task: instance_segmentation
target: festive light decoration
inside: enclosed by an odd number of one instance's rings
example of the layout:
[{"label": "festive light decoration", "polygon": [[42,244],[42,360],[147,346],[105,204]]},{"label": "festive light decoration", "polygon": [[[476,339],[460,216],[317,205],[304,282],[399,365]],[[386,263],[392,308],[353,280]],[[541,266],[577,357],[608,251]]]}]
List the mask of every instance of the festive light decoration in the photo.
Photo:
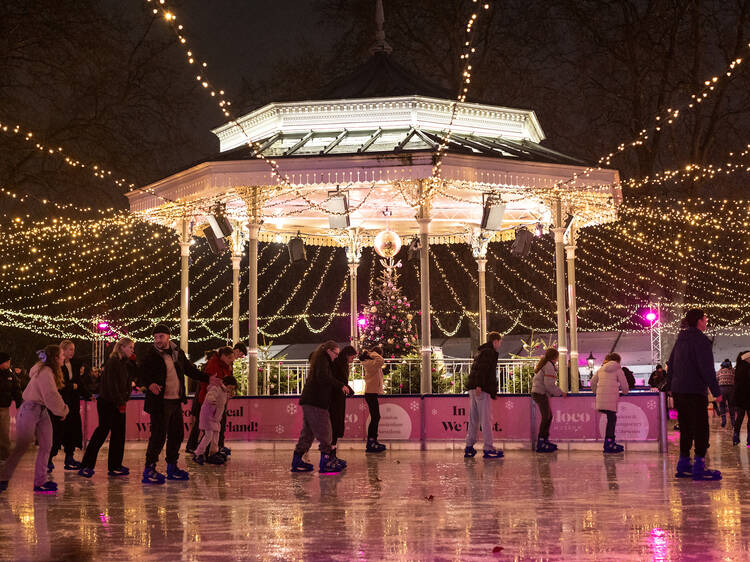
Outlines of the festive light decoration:
[{"label": "festive light decoration", "polygon": [[393,231],[387,229],[382,231],[375,237],[374,244],[374,249],[377,254],[384,258],[389,259],[394,257],[400,250],[402,245],[401,238]]}]

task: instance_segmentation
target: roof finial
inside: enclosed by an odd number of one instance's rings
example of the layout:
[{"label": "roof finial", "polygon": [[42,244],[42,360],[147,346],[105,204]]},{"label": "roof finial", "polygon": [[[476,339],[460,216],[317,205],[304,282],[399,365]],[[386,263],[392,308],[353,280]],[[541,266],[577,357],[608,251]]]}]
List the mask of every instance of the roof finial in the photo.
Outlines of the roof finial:
[{"label": "roof finial", "polygon": [[375,20],[377,25],[376,36],[376,42],[370,49],[370,53],[374,54],[378,52],[382,52],[388,54],[392,53],[392,48],[385,39],[385,33],[383,28],[384,22],[384,13],[382,0],[376,0],[376,16]]}]

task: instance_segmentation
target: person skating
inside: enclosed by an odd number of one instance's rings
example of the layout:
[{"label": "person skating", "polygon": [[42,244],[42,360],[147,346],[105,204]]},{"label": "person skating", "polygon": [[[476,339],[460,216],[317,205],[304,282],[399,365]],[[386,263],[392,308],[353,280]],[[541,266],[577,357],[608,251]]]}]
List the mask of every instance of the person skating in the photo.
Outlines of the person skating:
[{"label": "person skating", "polygon": [[726,359],[720,364],[720,369],[717,374],[717,379],[723,399],[720,410],[720,414],[722,419],[721,426],[726,428],[726,418],[727,410],[729,410],[731,427],[734,427],[735,423],[734,388],[735,371],[730,360]]},{"label": "person skating", "polygon": [[80,413],[80,399],[90,399],[90,395],[84,385],[80,375],[80,364],[74,359],[75,353],[75,346],[71,340],[63,340],[59,345],[64,355],[64,361],[61,368],[63,385],[59,392],[68,406],[69,412],[65,420],[61,420],[56,417],[52,416],[53,432],[53,442],[48,465],[50,471],[54,469],[53,459],[62,447],[65,455],[64,470],[79,470],[82,465],[74,457],[75,450],[83,447],[83,440],[82,421]]},{"label": "person skating", "polygon": [[535,367],[532,382],[532,397],[539,407],[541,419],[535,452],[546,453],[557,451],[557,445],[549,441],[549,433],[552,420],[552,413],[549,400],[549,396],[568,396],[556,383],[557,375],[557,370],[556,366],[559,358],[559,354],[556,348],[548,348]]},{"label": "person skating", "polygon": [[[342,393],[338,387],[332,390],[329,410],[332,428],[332,444],[331,455],[337,457],[337,443],[339,438],[343,437],[345,428],[346,395]],[[332,369],[332,374],[342,385],[346,385],[349,389],[349,395],[353,394],[353,390],[349,385],[349,377],[350,367],[357,354],[356,350],[351,345],[347,345],[341,351],[337,357],[333,360]]]},{"label": "person skating", "polygon": [[182,404],[186,403],[185,376],[204,382],[209,382],[209,375],[202,372],[189,361],[182,350],[170,339],[170,329],[164,325],[157,325],[153,330],[154,345],[148,348],[139,365],[142,386],[146,387],[144,411],[150,414],[151,424],[151,432],[147,448],[145,466],[142,478],[143,484],[163,484],[166,478],[156,470],[156,464],[166,441],[167,480],[189,480],[189,474],[177,466],[179,452],[184,436],[184,428]]},{"label": "person skating", "polygon": [[366,448],[366,452],[371,453],[379,453],[386,451],[386,446],[377,441],[379,424],[381,417],[380,413],[378,396],[383,393],[384,383],[383,366],[385,362],[382,356],[382,348],[379,346],[375,346],[370,349],[362,352],[359,358],[362,365],[365,383],[365,400],[368,407],[370,418]]},{"label": "person skating", "polygon": [[[675,476],[679,478],[691,477],[695,480],[721,480],[721,471],[706,469],[705,456],[709,445],[708,388],[718,401],[722,400],[714,366],[712,343],[704,333],[708,320],[703,310],[693,309],[686,314],[667,363],[668,371],[671,375],[671,387],[677,411],[680,430],[680,455]],[[695,459],[692,465],[690,456],[694,443],[695,449]]]},{"label": "person skating", "polygon": [[7,458],[10,452],[11,441],[10,440],[10,406],[14,401],[17,409],[22,405],[22,393],[19,380],[10,368],[11,358],[9,354],[0,351],[0,463],[4,462]]},{"label": "person skating", "polygon": [[132,389],[132,384],[136,377],[136,366],[133,360],[134,341],[126,336],[117,341],[105,365],[100,382],[100,393],[97,399],[98,426],[93,433],[85,451],[78,474],[90,479],[93,475],[99,451],[109,434],[111,433],[108,452],[108,475],[113,476],[124,476],[129,474],[129,469],[123,465],[126,431],[126,408]]},{"label": "person skating", "polygon": [[591,390],[596,396],[595,406],[598,411],[605,414],[607,418],[607,422],[603,449],[604,453],[618,453],[624,450],[623,446],[615,442],[615,429],[617,418],[617,407],[620,393],[626,395],[630,389],[628,381],[620,364],[622,358],[616,353],[611,353],[606,356],[603,364],[597,371],[591,381]]},{"label": "person skating", "polygon": [[[212,377],[222,379],[225,377],[232,376],[232,367],[235,355],[233,349],[227,346],[220,348],[213,353],[205,365],[203,372]],[[188,439],[185,450],[189,453],[194,453],[198,445],[200,432],[200,413],[208,388],[208,383],[200,383],[199,389],[194,396],[194,401],[192,411],[194,418],[193,424]],[[224,432],[223,428],[226,421],[226,416],[221,421],[220,432],[222,436]],[[220,449],[224,444],[219,444]]]},{"label": "person skating", "polygon": [[212,378],[201,407],[199,424],[204,433],[202,439],[196,449],[193,460],[201,465],[207,462],[211,464],[224,464],[227,457],[219,454],[219,436],[228,401],[234,394],[237,386],[237,381],[231,374],[221,378]]},{"label": "person skating", "polygon": [[57,490],[57,483],[48,480],[47,465],[52,443],[52,427],[49,413],[53,414],[64,420],[70,410],[58,391],[63,386],[61,368],[63,361],[63,353],[59,346],[49,345],[39,353],[39,360],[30,371],[30,381],[23,393],[23,402],[18,412],[16,423],[16,442],[0,473],[0,492],[5,490],[22,456],[33,443],[35,436],[38,443],[38,449],[34,473],[34,492],[53,492]]},{"label": "person skating", "polygon": [[480,425],[482,430],[483,440],[483,458],[500,458],[504,456],[503,451],[495,448],[493,443],[491,401],[496,399],[498,390],[497,365],[499,355],[498,351],[502,342],[502,336],[497,332],[490,332],[487,336],[487,341],[478,347],[478,352],[473,361],[466,385],[468,389],[469,401],[469,421],[466,438],[464,456],[468,458],[475,456],[477,452],[474,446],[477,440],[477,435]]},{"label": "person skating", "polygon": [[331,455],[332,430],[329,410],[331,395],[334,389],[339,389],[343,394],[348,394],[349,388],[334,377],[332,373],[332,363],[339,353],[339,345],[332,341],[327,341],[316,349],[310,357],[309,373],[298,402],[303,409],[303,425],[293,455],[291,472],[308,472],[313,470],[313,465],[304,461],[303,457],[311,447],[314,439],[318,440],[321,453],[319,467],[320,473],[338,473],[346,467],[346,462]]},{"label": "person skating", "polygon": [[[740,435],[741,427],[746,415],[750,410],[750,351],[743,351],[738,354],[735,365],[734,379],[735,383],[734,388],[734,403],[736,410],[736,416],[733,435],[733,445],[737,446],[740,442]],[[746,443],[750,448],[750,415],[748,415]]]}]

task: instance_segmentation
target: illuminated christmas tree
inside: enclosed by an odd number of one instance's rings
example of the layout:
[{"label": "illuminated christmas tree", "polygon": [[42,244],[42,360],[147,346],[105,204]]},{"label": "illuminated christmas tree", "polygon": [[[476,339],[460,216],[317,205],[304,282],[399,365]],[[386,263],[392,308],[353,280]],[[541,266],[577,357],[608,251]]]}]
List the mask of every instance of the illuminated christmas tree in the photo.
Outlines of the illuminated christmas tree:
[{"label": "illuminated christmas tree", "polygon": [[418,350],[418,343],[415,319],[419,313],[413,311],[410,303],[403,295],[398,282],[399,277],[398,270],[402,265],[400,261],[394,262],[393,258],[386,260],[380,260],[384,268],[377,283],[371,300],[365,308],[359,321],[361,330],[361,344],[365,348],[381,344],[384,358],[398,357],[412,353]]}]

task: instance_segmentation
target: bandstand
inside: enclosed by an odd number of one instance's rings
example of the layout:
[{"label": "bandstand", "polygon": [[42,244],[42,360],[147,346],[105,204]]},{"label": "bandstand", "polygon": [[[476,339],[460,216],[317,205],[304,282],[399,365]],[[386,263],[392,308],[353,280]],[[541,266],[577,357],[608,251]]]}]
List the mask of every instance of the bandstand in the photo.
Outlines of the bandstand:
[{"label": "bandstand", "polygon": [[[561,386],[578,390],[578,351],[575,285],[575,229],[614,220],[621,195],[616,170],[588,168],[585,163],[540,145],[545,137],[534,111],[473,103],[458,103],[440,94],[442,90],[412,76],[391,59],[390,48],[381,34],[369,60],[323,100],[268,104],[213,130],[221,142],[218,156],[127,194],[132,212],[145,219],[172,227],[178,233],[181,255],[180,343],[187,350],[189,317],[188,273],[191,237],[199,234],[211,215],[222,214],[232,222],[231,257],[233,268],[233,340],[240,340],[239,266],[245,242],[249,253],[249,373],[249,394],[257,394],[258,350],[258,242],[286,242],[301,235],[307,244],[345,246],[349,265],[351,341],[357,342],[357,273],[362,247],[372,246],[376,234],[387,228],[406,240],[418,239],[420,265],[421,355],[421,392],[431,393],[430,363],[431,359],[429,253],[431,244],[470,244],[478,271],[480,337],[484,339],[487,329],[485,282],[486,249],[492,240],[511,240],[519,227],[552,232],[555,240],[558,336]],[[499,223],[483,229],[483,213],[493,208]]]}]

